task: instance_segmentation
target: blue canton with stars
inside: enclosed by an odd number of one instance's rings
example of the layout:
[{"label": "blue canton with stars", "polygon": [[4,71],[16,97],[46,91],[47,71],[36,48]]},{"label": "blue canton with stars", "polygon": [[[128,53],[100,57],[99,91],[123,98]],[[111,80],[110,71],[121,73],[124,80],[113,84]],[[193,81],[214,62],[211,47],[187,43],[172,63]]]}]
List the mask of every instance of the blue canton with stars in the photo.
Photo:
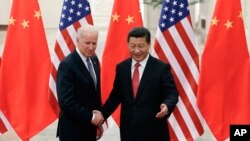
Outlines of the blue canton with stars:
[{"label": "blue canton with stars", "polygon": [[59,25],[59,29],[62,30],[66,28],[77,21],[90,14],[91,12],[89,4],[90,3],[86,0],[64,0],[61,17]]},{"label": "blue canton with stars", "polygon": [[172,26],[179,22],[179,21],[183,19],[189,15],[188,3],[187,0],[164,0],[163,3],[160,18],[159,26],[162,32]]}]

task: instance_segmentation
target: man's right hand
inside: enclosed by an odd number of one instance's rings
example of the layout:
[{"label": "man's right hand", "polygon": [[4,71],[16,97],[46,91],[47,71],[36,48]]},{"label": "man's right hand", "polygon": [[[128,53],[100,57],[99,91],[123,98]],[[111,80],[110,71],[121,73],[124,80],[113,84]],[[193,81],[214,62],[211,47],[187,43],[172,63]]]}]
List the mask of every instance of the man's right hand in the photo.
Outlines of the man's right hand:
[{"label": "man's right hand", "polygon": [[101,112],[97,110],[93,110],[92,112],[94,117],[91,121],[92,124],[98,126],[102,124],[104,120],[103,116]]},{"label": "man's right hand", "polygon": [[99,125],[97,128],[97,134],[96,139],[99,140],[103,135],[103,129],[102,125]]}]

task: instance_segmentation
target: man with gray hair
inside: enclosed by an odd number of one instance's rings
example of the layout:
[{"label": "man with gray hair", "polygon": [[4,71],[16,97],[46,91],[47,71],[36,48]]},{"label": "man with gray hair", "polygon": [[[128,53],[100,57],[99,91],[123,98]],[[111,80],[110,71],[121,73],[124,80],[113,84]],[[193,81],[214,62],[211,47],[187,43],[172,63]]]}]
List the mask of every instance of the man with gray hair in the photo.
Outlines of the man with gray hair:
[{"label": "man with gray hair", "polygon": [[95,54],[96,46],[97,48],[98,32],[93,25],[84,25],[77,30],[77,34],[76,49],[63,59],[59,65],[56,80],[56,85],[57,91],[58,101],[60,108],[60,112],[58,125],[57,136],[59,136],[60,141],[95,141],[101,137],[103,132],[102,126],[100,125],[103,121],[103,117],[95,111],[101,108],[100,85],[100,69],[99,60]]}]

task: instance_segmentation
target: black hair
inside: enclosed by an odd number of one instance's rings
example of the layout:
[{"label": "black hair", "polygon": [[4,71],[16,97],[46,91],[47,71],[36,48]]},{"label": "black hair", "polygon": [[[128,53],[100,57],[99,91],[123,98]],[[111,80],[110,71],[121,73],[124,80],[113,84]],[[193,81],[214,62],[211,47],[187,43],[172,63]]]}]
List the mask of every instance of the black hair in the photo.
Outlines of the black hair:
[{"label": "black hair", "polygon": [[128,34],[127,38],[127,42],[129,42],[129,39],[132,37],[138,38],[145,37],[146,39],[146,41],[149,45],[151,41],[151,35],[148,29],[144,27],[136,27],[131,30],[130,31]]}]

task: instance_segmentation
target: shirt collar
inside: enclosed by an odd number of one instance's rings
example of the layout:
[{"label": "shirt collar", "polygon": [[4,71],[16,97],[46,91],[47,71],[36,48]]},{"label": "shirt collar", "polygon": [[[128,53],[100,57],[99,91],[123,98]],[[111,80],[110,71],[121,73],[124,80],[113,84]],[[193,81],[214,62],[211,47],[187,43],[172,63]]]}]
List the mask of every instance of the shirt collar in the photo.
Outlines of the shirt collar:
[{"label": "shirt collar", "polygon": [[[147,62],[149,58],[149,53],[144,60],[140,62],[137,63],[140,63],[141,66],[144,67],[145,67]],[[132,60],[132,67],[134,67],[134,66],[137,62],[133,59]]]},{"label": "shirt collar", "polygon": [[87,58],[83,55],[82,55],[80,51],[76,46],[76,51],[79,55],[83,62],[87,62],[86,61]]}]

